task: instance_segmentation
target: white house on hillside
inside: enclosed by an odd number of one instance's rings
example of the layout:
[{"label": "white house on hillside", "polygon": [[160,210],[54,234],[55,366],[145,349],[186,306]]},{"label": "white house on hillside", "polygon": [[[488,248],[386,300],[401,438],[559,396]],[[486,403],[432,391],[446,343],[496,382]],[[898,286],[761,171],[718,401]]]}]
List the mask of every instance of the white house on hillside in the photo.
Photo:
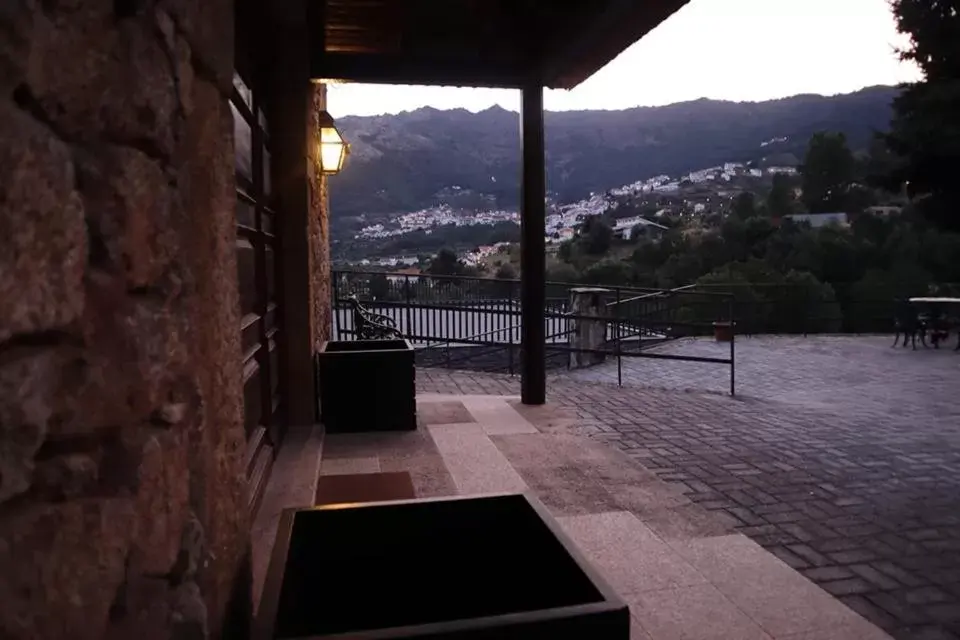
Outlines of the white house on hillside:
[{"label": "white house on hillside", "polygon": [[631,216],[633,217],[623,218],[616,221],[613,230],[615,235],[629,241],[635,232],[638,228],[646,229],[646,235],[659,236],[668,228],[664,226],[650,221],[641,216]]},{"label": "white house on hillside", "polygon": [[786,218],[798,223],[807,223],[813,228],[818,228],[833,224],[846,227],[849,223],[847,213],[819,213],[817,214],[796,214],[785,216]]}]

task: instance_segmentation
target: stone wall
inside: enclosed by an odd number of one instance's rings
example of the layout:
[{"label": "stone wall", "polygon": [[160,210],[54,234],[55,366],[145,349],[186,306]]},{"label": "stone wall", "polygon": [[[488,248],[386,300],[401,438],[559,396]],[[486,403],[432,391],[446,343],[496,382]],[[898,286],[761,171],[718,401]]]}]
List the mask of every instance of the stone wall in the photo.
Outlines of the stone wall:
[{"label": "stone wall", "polygon": [[236,282],[232,129],[228,102],[233,66],[233,1],[11,0],[0,4],[0,309],[0,604],[0,637],[5,639],[198,638],[219,636],[233,610],[242,626],[230,629],[231,638],[241,633],[249,591],[246,574],[248,527],[242,459],[244,449]]},{"label": "stone wall", "polygon": [[[332,328],[332,302],[330,241],[329,234],[329,207],[328,184],[327,177],[315,172],[309,178],[310,196],[308,231],[310,254],[311,330],[315,345],[330,339]],[[312,117],[316,119],[327,107],[327,97],[326,84],[315,82],[312,86],[313,92],[313,106]],[[316,145],[310,145],[311,153],[317,153]]]}]

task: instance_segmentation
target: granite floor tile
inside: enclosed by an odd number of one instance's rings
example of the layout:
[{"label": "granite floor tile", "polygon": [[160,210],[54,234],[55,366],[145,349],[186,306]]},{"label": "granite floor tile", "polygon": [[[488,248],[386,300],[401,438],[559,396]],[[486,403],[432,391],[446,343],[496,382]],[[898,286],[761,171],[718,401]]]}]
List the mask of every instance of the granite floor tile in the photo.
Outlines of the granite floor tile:
[{"label": "granite floor tile", "polygon": [[745,536],[737,534],[710,538],[672,542],[672,547],[707,578],[717,589],[769,633],[776,637],[830,630],[838,627],[861,628],[869,623]]},{"label": "granite floor tile", "polygon": [[653,638],[660,640],[772,640],[770,636],[726,598],[713,585],[703,584],[664,590],[643,592],[629,597],[629,602],[634,616]]},{"label": "granite floor tile", "polygon": [[630,640],[653,640],[652,637],[632,615],[631,617]]},{"label": "granite floor tile", "polygon": [[443,425],[429,427],[429,431],[460,494],[489,493],[523,491],[527,489],[525,482],[510,463],[490,440],[479,425]]},{"label": "granite floor tile", "polygon": [[489,436],[519,434],[538,434],[538,430],[520,414],[508,403],[501,398],[494,396],[486,398],[478,398],[466,399],[463,403],[476,422],[482,426],[484,432]]},{"label": "granite floor tile", "polygon": [[722,512],[710,512],[695,504],[687,504],[645,513],[639,516],[644,523],[660,537],[666,541],[681,540],[728,535],[734,532],[736,521]]},{"label": "granite floor tile", "polygon": [[611,584],[621,595],[707,583],[704,577],[632,514],[624,511],[590,515],[572,516],[558,518],[563,528],[578,546],[597,567]]},{"label": "granite floor tile", "polygon": [[379,458],[375,456],[370,457],[352,458],[328,458],[324,457],[321,461],[320,470],[321,475],[335,475],[354,474],[377,473],[381,471],[381,467]]},{"label": "granite floor tile", "polygon": [[379,448],[378,433],[343,433],[341,434],[326,434],[323,446],[323,459],[327,460],[335,458],[361,458],[378,456]]},{"label": "granite floor tile", "polygon": [[602,513],[620,510],[617,503],[602,485],[591,480],[578,467],[537,467],[527,468],[517,467],[517,470],[530,488],[555,516],[567,516]]},{"label": "granite floor tile", "polygon": [[812,631],[778,637],[777,640],[891,640],[891,636],[872,624],[853,624],[827,628],[820,628]]},{"label": "granite floor tile", "polygon": [[424,425],[474,422],[474,418],[470,414],[463,402],[458,400],[430,401],[417,401],[418,420]]}]

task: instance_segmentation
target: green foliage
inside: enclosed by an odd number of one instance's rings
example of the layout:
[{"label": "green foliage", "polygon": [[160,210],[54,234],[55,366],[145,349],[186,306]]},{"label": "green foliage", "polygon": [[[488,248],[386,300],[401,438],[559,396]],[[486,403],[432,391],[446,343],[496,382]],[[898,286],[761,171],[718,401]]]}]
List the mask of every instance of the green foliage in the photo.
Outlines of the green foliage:
[{"label": "green foliage", "polygon": [[610,225],[604,220],[602,216],[590,216],[584,221],[580,236],[578,239],[580,244],[587,255],[598,256],[605,255],[609,250],[613,241],[613,231]]},{"label": "green foliage", "polygon": [[457,254],[448,249],[444,248],[439,251],[436,256],[432,259],[426,272],[432,275],[442,275],[446,276],[463,275],[466,271],[466,265],[458,258]]},{"label": "green foliage", "polygon": [[890,134],[886,139],[892,152],[897,156],[897,164],[887,170],[887,188],[898,192],[902,186],[917,199],[917,207],[926,218],[942,229],[960,230],[960,216],[957,211],[960,194],[956,160],[960,155],[960,23],[960,11],[955,0],[894,0],[892,4],[899,31],[909,37],[910,43],[901,53],[902,57],[917,64],[925,75],[923,81],[907,86],[894,103],[894,114]]},{"label": "green foliage", "polygon": [[584,271],[580,280],[587,284],[595,284],[599,285],[614,282],[628,282],[631,276],[632,270],[628,263],[614,259],[603,259],[591,265]]},{"label": "green foliage", "polygon": [[369,282],[369,292],[371,297],[375,300],[385,300],[389,297],[390,291],[390,285],[386,276],[380,273],[371,275]]},{"label": "green foliage", "polygon": [[734,200],[732,207],[731,215],[736,218],[742,220],[746,220],[756,215],[756,204],[755,195],[750,192],[741,192]]},{"label": "green foliage", "polygon": [[[879,331],[888,329],[894,298],[926,294],[935,283],[960,283],[960,233],[944,233],[907,214],[886,218],[863,214],[854,218],[851,227],[828,226],[816,229],[787,220],[778,225],[769,218],[756,216],[743,220],[729,216],[719,228],[705,229],[691,227],[667,231],[661,240],[640,239],[626,261],[606,257],[594,259],[576,252],[571,263],[560,264],[548,273],[548,279],[601,285],[672,288],[696,283],[707,290],[735,293],[737,301],[737,319],[741,331],[815,332],[820,331]],[[713,303],[692,297],[681,302],[675,319],[684,331],[707,332],[713,321],[726,316],[727,311]],[[954,288],[940,287],[944,296],[954,292]]]},{"label": "green foliage", "polygon": [[767,196],[766,203],[767,214],[775,218],[781,218],[794,213],[794,205],[793,186],[789,176],[782,174],[775,174],[773,178],[772,186]]},{"label": "green foliage", "polygon": [[[732,293],[736,301],[735,315],[740,331],[751,333],[762,331],[780,333],[794,333],[834,331],[840,328],[841,313],[833,288],[828,284],[822,283],[811,273],[791,270],[784,273],[778,272],[764,261],[752,259],[746,262],[730,263],[698,279],[697,284],[705,290],[717,292]],[[700,322],[720,316],[715,309],[707,308],[708,313],[696,318]]]},{"label": "green foliage", "polygon": [[513,266],[509,263],[503,263],[498,268],[495,274],[495,279],[506,280],[513,280],[517,278],[517,273]]},{"label": "green foliage", "polygon": [[580,274],[576,268],[569,264],[564,263],[553,266],[547,270],[547,280],[551,282],[570,283],[577,283],[580,279]]},{"label": "green foliage", "polygon": [[849,204],[848,193],[856,175],[856,162],[843,133],[835,133],[819,132],[811,138],[801,171],[803,182],[803,202],[811,213],[846,212]]}]

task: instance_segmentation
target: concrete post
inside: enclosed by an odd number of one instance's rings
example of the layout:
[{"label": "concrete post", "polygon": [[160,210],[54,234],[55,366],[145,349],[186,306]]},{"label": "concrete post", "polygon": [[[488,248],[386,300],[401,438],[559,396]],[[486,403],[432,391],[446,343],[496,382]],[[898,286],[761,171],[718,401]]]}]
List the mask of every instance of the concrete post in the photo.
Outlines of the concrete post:
[{"label": "concrete post", "polygon": [[584,350],[603,350],[607,339],[608,312],[603,294],[609,293],[609,289],[585,287],[570,289],[570,308],[574,318],[570,321],[571,332],[569,342],[572,349],[569,362],[571,368],[580,368],[602,363],[605,359],[605,354],[580,351]]}]

